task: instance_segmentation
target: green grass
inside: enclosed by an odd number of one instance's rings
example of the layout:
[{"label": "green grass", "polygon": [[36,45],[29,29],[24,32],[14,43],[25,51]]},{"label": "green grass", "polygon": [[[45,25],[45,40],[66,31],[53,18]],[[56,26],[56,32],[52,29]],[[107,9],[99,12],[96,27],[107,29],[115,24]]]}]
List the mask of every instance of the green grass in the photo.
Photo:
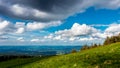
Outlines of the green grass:
[{"label": "green grass", "polygon": [[[0,63],[0,68],[13,68],[17,66],[20,66],[31,63],[35,62],[39,60],[47,58],[48,57],[40,57],[42,58],[38,57],[34,57],[32,58],[21,58],[13,59],[1,62]],[[21,68],[22,67],[20,67],[20,68]]]},{"label": "green grass", "polygon": [[[40,58],[36,60],[35,60],[36,58],[25,59],[22,61],[22,59],[19,59],[3,62],[0,63],[0,68],[6,68],[1,65],[6,66],[6,67],[7,68],[120,68],[120,43],[116,43],[114,44],[103,46],[102,46],[95,48],[87,50],[82,51],[77,53],[74,53],[66,55],[57,56],[49,57],[44,59],[40,59]],[[15,62],[19,62],[17,61],[20,60],[21,62],[21,64]],[[23,63],[25,61],[26,61],[29,60],[29,62]],[[32,59],[32,62],[30,62],[31,60]],[[8,67],[6,65],[8,64]],[[34,60],[36,61],[33,61]]]}]

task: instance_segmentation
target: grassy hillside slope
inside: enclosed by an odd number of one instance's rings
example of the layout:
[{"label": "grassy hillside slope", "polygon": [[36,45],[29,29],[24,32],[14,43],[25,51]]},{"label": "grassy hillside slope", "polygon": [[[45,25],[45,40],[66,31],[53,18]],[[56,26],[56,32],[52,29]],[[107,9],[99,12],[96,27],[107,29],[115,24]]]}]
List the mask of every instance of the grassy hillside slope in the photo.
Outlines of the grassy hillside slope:
[{"label": "grassy hillside slope", "polygon": [[88,68],[86,67],[92,68],[96,67],[96,68],[100,67],[101,68],[118,68],[120,65],[120,43],[114,43],[116,44],[112,44],[107,46],[102,46],[97,48],[89,49],[91,50],[80,51],[82,52],[67,55],[57,56],[46,59],[39,61],[23,66],[23,68]]},{"label": "grassy hillside slope", "polygon": [[[66,55],[56,56],[51,57],[44,59],[40,59],[34,62],[29,63],[25,64],[23,62],[22,66],[21,64],[19,65],[15,65],[10,68],[12,68],[16,67],[14,68],[120,68],[120,43],[114,43],[114,44],[103,46],[102,46],[95,48],[87,50],[86,50],[76,53]],[[5,65],[9,64],[10,62],[10,60],[8,64],[8,60],[7,62],[4,62],[0,63],[0,67],[2,63],[2,65],[3,65],[7,64]],[[13,62],[12,60],[12,63],[17,64],[17,61],[15,61]],[[9,65],[9,68],[11,67]]]}]

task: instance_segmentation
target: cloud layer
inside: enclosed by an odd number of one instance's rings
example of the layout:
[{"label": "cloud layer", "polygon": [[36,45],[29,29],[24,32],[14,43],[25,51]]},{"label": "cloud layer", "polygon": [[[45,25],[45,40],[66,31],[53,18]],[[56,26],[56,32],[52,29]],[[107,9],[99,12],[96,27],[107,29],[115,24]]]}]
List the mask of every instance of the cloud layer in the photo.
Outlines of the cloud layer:
[{"label": "cloud layer", "polygon": [[63,0],[65,1],[57,0],[22,0],[24,1],[18,0],[10,0],[12,1],[4,0],[0,0],[0,14],[10,16],[10,17],[22,19],[27,20],[42,21],[47,21],[47,22],[51,21],[62,20],[68,17],[77,13],[79,13],[83,12],[87,9],[91,7],[97,8],[98,9],[118,9],[120,6],[120,0],[73,0],[75,1],[71,0]]},{"label": "cloud layer", "polygon": [[97,29],[91,26],[92,25],[81,24],[81,25],[77,23],[74,23],[72,27],[69,29],[62,30],[56,31],[56,32],[44,37],[46,39],[57,40],[71,43],[72,42],[80,42],[84,43],[86,40],[86,44],[89,43],[89,44],[94,43],[102,43],[107,36],[109,36],[118,35],[120,32],[120,30],[117,30],[120,28],[120,24],[111,24],[103,31],[102,31],[99,29]]},{"label": "cloud layer", "polygon": [[38,30],[38,31],[41,30],[51,27],[53,27],[61,25],[63,23],[60,21],[52,21],[48,23],[38,22],[28,22],[26,25],[25,22],[16,22],[14,25],[12,22],[5,20],[1,19],[0,22],[0,35],[7,34],[22,34],[26,32],[30,32]]},{"label": "cloud layer", "polygon": [[[37,42],[46,43],[54,43],[52,42],[59,43],[68,43],[68,41],[71,45],[72,41],[74,43],[79,43],[85,41],[93,42],[97,42],[96,40],[101,41],[102,39],[102,41],[108,36],[116,35],[120,32],[119,27],[120,29],[120,24],[95,24],[91,25],[74,23],[72,27],[69,29],[65,29],[56,31],[50,34],[43,30],[44,29],[46,29],[50,27],[55,27],[60,25],[64,22],[61,22],[66,19],[66,18],[74,15],[78,13],[82,13],[86,11],[88,8],[92,7],[99,10],[100,9],[109,9],[113,10],[118,9],[120,8],[120,0],[63,0],[65,1],[59,0],[10,0],[12,1],[6,0],[0,0],[0,16],[1,14],[4,18],[4,15],[11,18],[15,18],[23,20],[31,20],[31,22],[18,22],[14,23],[9,21],[0,19],[0,42],[5,40],[8,41],[8,39],[10,43],[13,43],[13,41],[22,42],[34,42],[39,43]],[[95,28],[95,26],[100,27],[108,27],[104,30],[103,30]],[[10,41],[11,39],[12,41],[12,42]],[[35,31],[37,32],[34,32]]]},{"label": "cloud layer", "polygon": [[[115,23],[113,24],[109,24],[105,27],[108,27],[104,30],[103,31],[100,29],[94,28],[96,27],[93,27],[97,25],[92,26],[94,25],[90,25],[84,24],[74,23],[70,29],[59,30],[54,32],[55,33],[48,33],[48,35],[46,31],[42,31],[42,30],[47,28],[61,25],[63,23],[60,21],[52,21],[48,23],[36,22],[30,22],[26,24],[24,23],[26,22],[17,22],[14,24],[11,22],[6,20],[0,19],[0,42],[5,41],[10,42],[12,39],[12,43],[14,41],[16,41],[20,43],[20,42],[24,43],[22,42],[41,43],[39,42],[45,43],[47,42],[54,43],[52,42],[61,43],[59,42],[63,43],[67,43],[71,44],[73,41],[73,43],[77,43],[84,42],[85,44],[85,41],[89,43],[91,42],[91,43],[95,42],[102,43],[107,36],[111,36],[116,35],[120,32],[119,27],[120,29],[120,24]],[[35,31],[40,31],[39,33],[33,32]],[[99,25],[98,23],[97,27]],[[102,25],[99,26],[102,27]],[[46,33],[45,35],[43,34]]]},{"label": "cloud layer", "polygon": [[[100,30],[102,29],[98,29],[94,27],[95,25],[93,26],[85,24],[81,24],[75,23],[73,25],[70,29],[59,30],[54,32],[55,33],[49,33],[47,34],[46,31],[42,31],[44,29],[50,27],[52,27],[60,25],[62,23],[59,21],[54,21],[50,23],[45,24],[41,22],[33,22],[25,24],[24,22],[16,22],[15,24],[11,24],[13,23],[6,20],[1,20],[0,23],[0,43],[4,41],[5,43],[5,41],[10,43],[10,42],[15,43],[15,42],[20,43],[24,43],[26,42],[31,44],[32,43],[41,43],[45,44],[49,42],[49,44],[53,43],[57,44],[58,43],[69,44],[82,43],[86,44],[85,43],[91,44],[92,43],[102,43],[107,36],[111,36],[116,35],[119,33],[120,33],[120,30],[117,30],[120,28],[120,24],[111,24],[107,25],[107,28],[103,31]],[[40,31],[39,33],[34,33],[34,31]],[[44,34],[45,32],[46,34]]]}]

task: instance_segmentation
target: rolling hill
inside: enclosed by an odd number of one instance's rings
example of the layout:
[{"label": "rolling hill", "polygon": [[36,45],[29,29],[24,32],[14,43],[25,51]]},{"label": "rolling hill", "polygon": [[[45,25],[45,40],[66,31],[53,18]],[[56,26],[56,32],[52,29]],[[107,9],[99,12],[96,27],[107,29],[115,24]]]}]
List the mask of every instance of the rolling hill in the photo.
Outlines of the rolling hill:
[{"label": "rolling hill", "polygon": [[0,63],[0,68],[120,68],[120,42],[112,44],[109,45],[103,46],[102,46],[86,50],[81,51],[76,53],[73,53],[65,55],[55,56],[43,58],[37,58],[39,57],[35,58],[21,59],[17,59],[1,62]]}]

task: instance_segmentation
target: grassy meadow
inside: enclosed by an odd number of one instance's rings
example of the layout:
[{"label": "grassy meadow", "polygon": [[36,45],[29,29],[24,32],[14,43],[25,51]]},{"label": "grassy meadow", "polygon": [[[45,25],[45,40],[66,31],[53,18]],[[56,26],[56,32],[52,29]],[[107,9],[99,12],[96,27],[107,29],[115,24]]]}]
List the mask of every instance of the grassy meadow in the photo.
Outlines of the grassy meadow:
[{"label": "grassy meadow", "polygon": [[120,43],[113,43],[115,44],[105,45],[107,46],[102,46],[86,50],[82,50],[82,51],[75,53],[71,53],[71,54],[56,56],[48,57],[40,58],[42,57],[26,58],[22,58],[24,59],[19,58],[7,61],[0,62],[0,68],[120,68]]}]

